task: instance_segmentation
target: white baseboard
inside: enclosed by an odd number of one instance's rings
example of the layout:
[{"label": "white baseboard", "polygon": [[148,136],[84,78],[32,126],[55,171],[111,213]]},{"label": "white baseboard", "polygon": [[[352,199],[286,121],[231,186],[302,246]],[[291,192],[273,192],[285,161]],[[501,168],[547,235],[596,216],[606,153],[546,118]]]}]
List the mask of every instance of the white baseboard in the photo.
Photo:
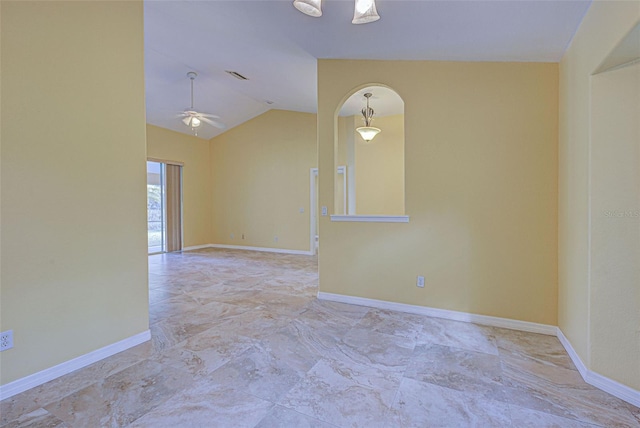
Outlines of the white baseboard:
[{"label": "white baseboard", "polygon": [[359,297],[322,292],[318,292],[318,299],[403,312],[458,321],[474,323],[491,326],[536,333],[557,336],[572,360],[585,382],[633,405],[640,407],[640,391],[634,389],[587,369],[587,368],[573,348],[571,344],[558,327],[549,325],[467,313],[399,303]]},{"label": "white baseboard", "polygon": [[574,364],[582,377],[586,381],[588,370],[586,366],[576,352],[569,341],[558,326],[556,335],[565,349]]},{"label": "white baseboard", "polygon": [[57,365],[1,386],[0,387],[0,401],[30,389],[89,365],[130,348],[150,340],[151,336],[150,329],[143,332],[78,357]]},{"label": "white baseboard", "polygon": [[286,254],[301,255],[314,255],[313,251],[297,250],[284,249],[276,248],[264,247],[242,246],[235,245],[217,244],[207,244],[203,245],[193,246],[183,248],[182,251],[189,251],[207,248],[213,248],[226,249],[239,250],[254,251],[276,253]]},{"label": "white baseboard", "polygon": [[275,248],[264,247],[242,246],[231,245],[215,244],[210,244],[209,247],[212,248],[228,249],[239,250],[243,250],[264,252],[277,253],[287,254],[302,255],[313,255],[311,251],[299,250],[295,250]]},{"label": "white baseboard", "polygon": [[585,382],[608,393],[629,403],[640,408],[640,391],[636,390],[611,379],[601,375],[588,369],[563,333],[560,328],[557,328],[557,336],[572,360]]},{"label": "white baseboard", "polygon": [[640,391],[636,390],[588,369],[573,348],[571,344],[558,327],[549,325],[467,313],[399,303],[323,292],[318,292],[318,299],[403,312],[416,314],[445,319],[474,323],[491,326],[536,333],[557,336],[575,365],[585,382],[633,405],[640,407]]},{"label": "white baseboard", "polygon": [[211,244],[203,244],[205,245],[200,245],[185,247],[182,248],[182,251],[190,251],[207,248],[211,248]]},{"label": "white baseboard", "polygon": [[472,314],[468,313],[400,303],[330,293],[318,292],[318,299],[378,308],[422,315],[458,321],[474,323],[491,326],[555,336],[557,327],[549,325],[535,323],[496,317]]}]

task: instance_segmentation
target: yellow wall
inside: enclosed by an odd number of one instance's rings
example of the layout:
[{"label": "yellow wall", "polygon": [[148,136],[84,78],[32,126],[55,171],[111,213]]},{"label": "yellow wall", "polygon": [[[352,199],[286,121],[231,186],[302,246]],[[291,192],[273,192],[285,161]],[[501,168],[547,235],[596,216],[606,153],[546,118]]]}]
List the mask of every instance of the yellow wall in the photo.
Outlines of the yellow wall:
[{"label": "yellow wall", "polygon": [[383,130],[369,143],[365,143],[357,132],[353,131],[355,135],[356,207],[356,215],[404,215],[404,120],[403,115],[392,115],[394,116],[376,117],[373,125]]},{"label": "yellow wall", "polygon": [[[340,223],[320,217],[320,291],[434,307],[555,325],[557,321],[557,209],[558,65],[538,63],[480,63],[320,60],[318,66],[318,120],[320,187],[320,205],[327,205],[333,211],[334,117],[343,100],[356,89],[373,84],[383,84],[397,91],[405,103],[405,208],[410,224]],[[416,275],[425,275],[426,288],[416,288]]]},{"label": "yellow wall", "polygon": [[1,127],[2,214],[1,329],[14,331],[14,348],[3,352],[0,359],[2,385],[142,332],[148,329],[148,311],[145,192],[145,128],[143,54],[143,2],[17,2],[1,1],[2,74]]},{"label": "yellow wall", "polygon": [[271,110],[211,140],[212,193],[213,197],[212,234],[214,244],[278,248],[282,249],[310,251],[309,235],[310,169],[316,167],[316,115],[280,110]]},{"label": "yellow wall", "polygon": [[[371,143],[365,143],[356,131],[357,127],[361,126],[361,118],[356,116],[338,117],[337,136],[335,147],[336,167],[347,166],[347,174],[354,174],[355,213],[357,215],[404,215],[404,115],[393,115],[375,118],[375,125],[383,130]],[[337,172],[334,181],[335,186],[334,201],[334,214],[347,214],[345,207],[345,194],[349,199],[354,196],[344,191],[343,183],[344,177]],[[348,156],[348,145],[352,146],[354,160],[353,165],[349,165]]]},{"label": "yellow wall", "polygon": [[156,159],[183,162],[183,243],[184,247],[203,245],[211,243],[211,174],[210,165],[209,142],[199,138],[147,124],[147,156]]},{"label": "yellow wall", "polygon": [[[335,189],[334,196],[334,214],[345,215],[348,213],[348,204],[347,199],[349,195],[348,186],[348,175],[353,172],[353,165],[350,166],[348,160],[348,146],[351,145],[354,149],[354,140],[355,136],[354,132],[355,126],[354,116],[338,117],[338,125],[336,142],[335,147],[335,152],[336,174],[334,180]],[[344,174],[338,173],[338,167],[344,167]]]},{"label": "yellow wall", "polygon": [[559,326],[588,368],[634,388],[640,389],[640,365],[638,361],[640,338],[637,333],[639,308],[637,258],[639,243],[637,237],[638,219],[606,217],[605,211],[638,210],[638,130],[631,124],[637,124],[638,107],[631,91],[638,91],[637,72],[631,69],[591,76],[640,18],[640,2],[611,2],[592,4],[560,65],[559,216]]}]

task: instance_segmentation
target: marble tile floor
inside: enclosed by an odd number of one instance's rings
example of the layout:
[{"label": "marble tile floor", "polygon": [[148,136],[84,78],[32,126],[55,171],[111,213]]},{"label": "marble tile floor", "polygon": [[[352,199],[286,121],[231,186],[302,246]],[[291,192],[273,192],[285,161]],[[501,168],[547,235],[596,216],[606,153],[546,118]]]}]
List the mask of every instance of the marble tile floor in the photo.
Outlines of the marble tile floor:
[{"label": "marble tile floor", "polygon": [[151,341],[0,402],[0,427],[18,427],[402,427],[640,427],[640,410],[584,383],[559,341],[553,337],[317,300],[317,261],[314,257],[211,249],[190,252],[149,256]]}]

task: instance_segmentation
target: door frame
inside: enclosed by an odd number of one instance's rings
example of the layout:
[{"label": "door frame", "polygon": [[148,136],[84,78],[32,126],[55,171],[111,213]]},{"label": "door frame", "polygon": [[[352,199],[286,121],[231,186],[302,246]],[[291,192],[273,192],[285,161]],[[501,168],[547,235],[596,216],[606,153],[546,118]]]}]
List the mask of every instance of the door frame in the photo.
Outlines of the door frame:
[{"label": "door frame", "polygon": [[317,244],[316,237],[320,231],[316,230],[317,218],[317,201],[316,186],[318,178],[318,168],[310,168],[310,203],[309,207],[310,217],[310,254],[315,256],[317,249]]}]

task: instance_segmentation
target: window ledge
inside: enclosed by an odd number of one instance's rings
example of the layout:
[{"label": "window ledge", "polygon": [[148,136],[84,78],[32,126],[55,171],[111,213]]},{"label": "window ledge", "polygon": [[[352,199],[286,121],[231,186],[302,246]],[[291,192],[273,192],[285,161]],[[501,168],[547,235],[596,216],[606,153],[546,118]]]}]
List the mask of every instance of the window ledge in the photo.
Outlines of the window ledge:
[{"label": "window ledge", "polygon": [[389,223],[409,223],[409,216],[404,215],[402,216],[369,215],[331,215],[330,217],[332,222],[366,222]]}]

